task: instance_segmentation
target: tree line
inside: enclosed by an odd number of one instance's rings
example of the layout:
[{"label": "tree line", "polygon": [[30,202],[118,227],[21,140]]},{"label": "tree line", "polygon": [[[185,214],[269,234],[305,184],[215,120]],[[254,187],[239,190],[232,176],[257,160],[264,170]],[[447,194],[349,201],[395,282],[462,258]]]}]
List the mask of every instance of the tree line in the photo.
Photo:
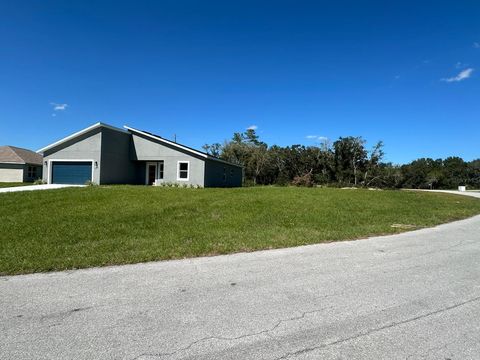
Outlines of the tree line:
[{"label": "tree line", "polygon": [[345,187],[410,188],[437,189],[453,189],[463,184],[471,188],[480,188],[480,159],[467,162],[459,157],[450,157],[443,159],[420,158],[404,165],[400,165],[384,162],[384,145],[381,140],[368,149],[365,138],[352,136],[341,137],[332,143],[326,140],[317,146],[294,145],[283,147],[275,145],[269,146],[259,138],[254,129],[249,129],[242,133],[234,133],[232,139],[223,143],[206,144],[202,147],[209,154],[244,167],[246,185],[286,185],[309,186],[319,185]]}]

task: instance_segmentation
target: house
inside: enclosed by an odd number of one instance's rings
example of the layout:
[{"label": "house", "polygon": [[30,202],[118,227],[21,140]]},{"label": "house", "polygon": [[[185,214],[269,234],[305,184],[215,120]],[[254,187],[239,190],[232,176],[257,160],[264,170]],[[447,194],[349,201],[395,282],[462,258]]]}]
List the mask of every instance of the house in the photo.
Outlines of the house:
[{"label": "house", "polygon": [[243,175],[243,167],[230,163],[205,153],[163,138],[149,132],[136,129],[126,126],[122,129],[102,123],[97,123],[37,151],[43,155],[43,178],[47,183],[74,184],[83,184],[89,181],[98,184],[136,184],[159,185],[163,183],[174,183],[207,187],[234,187],[242,185]]},{"label": "house", "polygon": [[42,156],[30,150],[11,146],[0,146],[0,182],[30,182],[42,177]]}]

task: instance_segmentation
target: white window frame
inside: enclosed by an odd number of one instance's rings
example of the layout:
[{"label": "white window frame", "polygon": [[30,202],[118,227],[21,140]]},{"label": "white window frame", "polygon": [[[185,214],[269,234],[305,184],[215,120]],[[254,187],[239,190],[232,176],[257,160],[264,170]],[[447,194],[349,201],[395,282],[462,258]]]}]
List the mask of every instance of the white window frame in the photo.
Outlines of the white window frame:
[{"label": "white window frame", "polygon": [[[190,161],[177,161],[177,181],[189,181],[190,169]],[[187,178],[180,178],[180,164],[182,164],[184,163],[188,164],[187,173]]]},{"label": "white window frame", "polygon": [[146,162],[146,166],[145,175],[146,173],[145,179],[145,183],[146,185],[150,185],[148,181],[149,170],[149,166],[153,165],[154,167],[155,165],[155,179],[153,184],[151,185],[155,185],[155,184],[158,179],[158,166],[157,162]]},{"label": "white window frame", "polygon": [[[157,163],[157,180],[161,180],[163,181],[165,177],[165,161],[163,160],[159,160]],[[160,177],[161,169],[160,171],[161,167],[162,163],[163,165],[163,175],[164,176]]]},{"label": "white window frame", "polygon": [[92,170],[91,175],[91,179],[92,183],[94,180],[94,176],[95,160],[91,159],[48,159],[47,172],[47,183],[51,185],[53,167],[52,166],[52,162],[91,162],[92,166],[91,165]]}]

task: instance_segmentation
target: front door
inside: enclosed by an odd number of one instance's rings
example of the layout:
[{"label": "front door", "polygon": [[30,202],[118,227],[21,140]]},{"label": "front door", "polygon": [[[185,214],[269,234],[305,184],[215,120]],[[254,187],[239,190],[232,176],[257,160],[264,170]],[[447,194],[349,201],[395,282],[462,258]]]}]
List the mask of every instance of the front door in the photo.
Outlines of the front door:
[{"label": "front door", "polygon": [[156,177],[156,164],[147,164],[147,185],[152,185],[155,183]]}]

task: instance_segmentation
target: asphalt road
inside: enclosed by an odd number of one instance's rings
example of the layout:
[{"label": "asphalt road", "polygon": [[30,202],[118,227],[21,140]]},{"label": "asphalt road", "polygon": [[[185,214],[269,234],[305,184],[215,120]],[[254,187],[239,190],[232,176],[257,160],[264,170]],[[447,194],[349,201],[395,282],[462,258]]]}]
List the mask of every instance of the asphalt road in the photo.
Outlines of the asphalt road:
[{"label": "asphalt road", "polygon": [[9,359],[250,359],[480,359],[480,216],[462,221],[394,236],[243,254],[24,276],[0,277],[0,359]]}]

